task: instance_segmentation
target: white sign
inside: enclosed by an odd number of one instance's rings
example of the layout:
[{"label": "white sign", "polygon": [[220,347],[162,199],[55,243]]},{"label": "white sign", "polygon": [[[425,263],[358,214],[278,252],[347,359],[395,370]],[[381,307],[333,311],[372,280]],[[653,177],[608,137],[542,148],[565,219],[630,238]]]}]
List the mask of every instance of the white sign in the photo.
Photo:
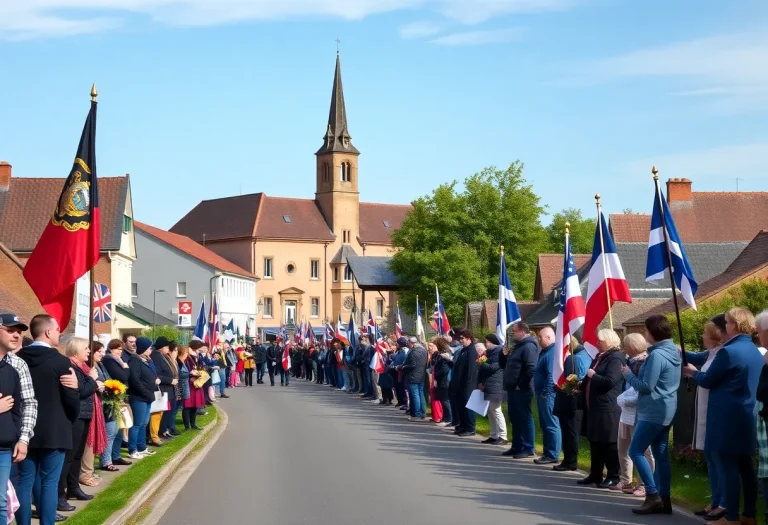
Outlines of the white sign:
[{"label": "white sign", "polygon": [[88,339],[89,335],[90,321],[92,314],[90,307],[90,298],[92,291],[89,272],[79,278],[76,284],[76,294],[77,300],[75,314],[75,336]]},{"label": "white sign", "polygon": [[178,304],[178,326],[187,327],[192,327],[192,301],[180,301]]}]

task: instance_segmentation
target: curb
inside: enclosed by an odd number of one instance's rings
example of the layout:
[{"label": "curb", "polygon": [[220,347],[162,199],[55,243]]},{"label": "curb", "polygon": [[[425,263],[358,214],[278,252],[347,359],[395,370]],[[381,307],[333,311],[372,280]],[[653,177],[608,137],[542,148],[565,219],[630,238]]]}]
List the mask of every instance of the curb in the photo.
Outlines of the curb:
[{"label": "curb", "polygon": [[[128,501],[124,507],[116,512],[105,521],[105,525],[125,525],[141,512],[144,507],[161,487],[165,488],[163,496],[159,501],[163,504],[156,509],[153,505],[151,513],[139,522],[146,525],[158,523],[186,482],[202,461],[226,428],[228,423],[228,414],[217,405],[217,424],[209,425],[185,447],[175,455],[172,460],[163,467]],[[195,451],[196,447],[207,438],[207,442],[200,451]],[[166,482],[174,476],[180,480],[167,486]],[[192,455],[192,460],[188,461]]]}]

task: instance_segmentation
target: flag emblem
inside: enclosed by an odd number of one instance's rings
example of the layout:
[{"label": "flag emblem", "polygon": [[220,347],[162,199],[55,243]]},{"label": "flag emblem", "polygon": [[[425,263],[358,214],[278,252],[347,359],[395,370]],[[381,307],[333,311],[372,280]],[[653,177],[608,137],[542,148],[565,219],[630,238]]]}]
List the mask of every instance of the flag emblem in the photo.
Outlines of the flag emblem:
[{"label": "flag emblem", "polygon": [[90,204],[90,182],[84,179],[80,168],[90,176],[90,169],[82,159],[76,158],[68,187],[63,191],[52,218],[52,223],[57,226],[62,226],[69,231],[76,231],[90,228],[89,208]]},{"label": "flag emblem", "polygon": [[112,307],[110,290],[106,285],[96,283],[93,288],[93,321],[99,323],[109,322],[112,318],[111,313]]}]

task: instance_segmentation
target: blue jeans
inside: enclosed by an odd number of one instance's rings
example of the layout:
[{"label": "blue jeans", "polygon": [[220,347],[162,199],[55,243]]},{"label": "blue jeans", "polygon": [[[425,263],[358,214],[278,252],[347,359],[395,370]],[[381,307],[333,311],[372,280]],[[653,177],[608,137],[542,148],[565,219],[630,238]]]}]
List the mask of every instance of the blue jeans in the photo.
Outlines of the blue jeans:
[{"label": "blue jeans", "polygon": [[[668,454],[669,431],[671,427],[645,421],[637,421],[633,437],[628,451],[636,469],[645,486],[646,494],[658,494],[663,498],[669,498],[671,490],[671,467]],[[654,472],[645,457],[645,450],[650,446],[656,463]],[[738,514],[736,520],[738,521]]]},{"label": "blue jeans", "polygon": [[410,413],[412,417],[421,418],[426,418],[426,404],[424,390],[424,383],[409,383],[408,388],[410,400]]},{"label": "blue jeans", "polygon": [[509,418],[512,428],[512,438],[511,448],[515,453],[526,454],[535,454],[535,429],[532,409],[533,391],[529,390],[515,390],[507,393],[508,411]]},{"label": "blue jeans", "polygon": [[344,387],[345,386],[344,379],[344,373],[342,368],[337,368],[336,371],[336,376],[337,380],[336,383],[336,387],[340,389]]},{"label": "blue jeans", "polygon": [[102,468],[108,465],[111,465],[114,459],[114,452],[113,447],[117,446],[117,459],[120,459],[120,443],[116,443],[116,437],[118,434],[117,421],[115,420],[105,422],[106,436],[106,445],[104,450],[100,457],[100,465]]},{"label": "blue jeans", "polygon": [[219,390],[219,395],[224,395],[228,380],[227,377],[228,368],[226,371],[223,369],[219,369],[218,371],[220,379],[220,382],[216,385],[215,390]]},{"label": "blue jeans", "polygon": [[131,454],[137,451],[142,452],[147,449],[146,440],[146,435],[147,425],[149,421],[150,413],[149,409],[151,404],[143,401],[129,402],[133,413],[134,425],[129,429],[128,450]]},{"label": "blue jeans", "polygon": [[18,466],[19,479],[16,488],[20,507],[16,514],[17,525],[31,525],[31,512],[33,496],[41,525],[54,525],[58,498],[58,485],[66,453],[65,449],[29,449],[27,457]]},{"label": "blue jeans", "polygon": [[710,504],[712,508],[720,507],[725,508],[725,498],[724,489],[720,475],[720,469],[717,455],[710,451],[705,450],[704,452],[707,464],[708,477],[711,493],[711,502]]},{"label": "blue jeans", "polygon": [[256,368],[257,382],[259,383],[263,381],[264,371],[265,373],[266,363],[256,364]]},{"label": "blue jeans", "polygon": [[558,418],[553,415],[555,397],[554,393],[550,393],[544,397],[540,394],[536,396],[539,422],[543,435],[543,448],[544,452],[543,456],[550,459],[559,460],[561,447],[561,431]]},{"label": "blue jeans", "polygon": [[0,490],[0,525],[7,525],[7,484],[10,478],[11,472],[12,459],[11,450],[0,450],[0,486],[3,490]]}]

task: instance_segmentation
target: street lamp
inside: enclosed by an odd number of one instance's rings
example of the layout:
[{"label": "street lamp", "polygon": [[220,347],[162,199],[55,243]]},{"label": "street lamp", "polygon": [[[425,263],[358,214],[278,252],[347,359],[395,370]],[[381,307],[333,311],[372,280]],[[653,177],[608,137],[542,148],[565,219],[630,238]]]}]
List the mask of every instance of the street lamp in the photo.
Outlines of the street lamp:
[{"label": "street lamp", "polygon": [[159,293],[164,293],[167,291],[163,289],[156,289],[154,290],[153,291],[153,313],[152,334],[152,338],[154,341],[155,337],[156,315],[156,294]]}]

